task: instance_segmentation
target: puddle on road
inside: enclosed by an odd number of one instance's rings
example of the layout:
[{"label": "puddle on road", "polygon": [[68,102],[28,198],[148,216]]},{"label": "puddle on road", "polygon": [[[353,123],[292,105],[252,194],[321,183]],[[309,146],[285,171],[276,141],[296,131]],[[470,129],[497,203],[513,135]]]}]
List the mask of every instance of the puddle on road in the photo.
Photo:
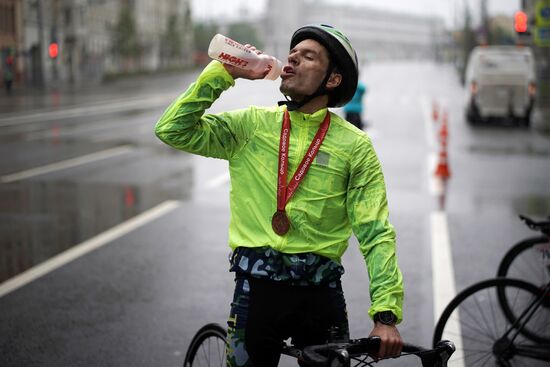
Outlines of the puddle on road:
[{"label": "puddle on road", "polygon": [[0,283],[118,224],[167,200],[189,200],[193,186],[193,169],[189,167],[169,177],[163,177],[159,184],[150,184],[146,186],[87,184],[68,182],[23,182],[15,184],[0,185]]}]

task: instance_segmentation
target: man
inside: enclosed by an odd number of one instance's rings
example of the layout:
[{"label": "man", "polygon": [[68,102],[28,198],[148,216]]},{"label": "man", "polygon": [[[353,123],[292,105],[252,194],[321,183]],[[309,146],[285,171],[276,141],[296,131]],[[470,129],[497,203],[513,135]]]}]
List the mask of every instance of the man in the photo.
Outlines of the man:
[{"label": "man", "polygon": [[253,106],[246,109],[218,114],[204,114],[214,101],[239,78],[261,79],[269,72],[254,73],[212,61],[195,81],[166,111],[155,127],[157,136],[172,147],[196,154],[228,160],[231,178],[229,244],[233,251],[230,270],[235,272],[235,291],[229,318],[227,358],[229,366],[277,367],[283,340],[290,337],[297,347],[327,342],[330,333],[333,340],[349,339],[349,333],[345,302],[340,280],[343,270],[341,260],[353,228],[368,267],[372,305],[367,313],[376,320],[372,334],[382,337],[380,357],[399,354],[403,343],[395,325],[402,319],[402,278],[395,255],[395,233],[389,222],[385,185],[379,162],[368,136],[326,108],[341,106],[351,99],[356,89],[358,70],[356,54],[346,37],[336,29],[325,25],[310,25],[299,28],[292,37],[287,65],[283,68],[280,90],[288,100],[279,106],[267,108]]},{"label": "man", "polygon": [[362,99],[367,90],[365,84],[359,81],[354,95],[350,101],[344,107],[345,116],[346,120],[353,124],[355,126],[362,130],[364,126],[362,119],[363,107],[363,103]]}]

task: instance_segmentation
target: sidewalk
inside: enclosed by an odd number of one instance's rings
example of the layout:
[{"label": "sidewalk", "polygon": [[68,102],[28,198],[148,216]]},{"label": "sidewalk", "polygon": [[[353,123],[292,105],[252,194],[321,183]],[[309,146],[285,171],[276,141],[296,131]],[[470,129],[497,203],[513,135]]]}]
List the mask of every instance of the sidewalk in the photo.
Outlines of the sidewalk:
[{"label": "sidewalk", "polygon": [[129,100],[137,98],[145,98],[149,95],[168,94],[172,93],[176,94],[183,91],[187,86],[191,77],[195,77],[201,69],[194,69],[189,71],[171,72],[161,72],[157,74],[152,74],[123,77],[115,80],[92,85],[69,85],[44,89],[34,87],[14,88],[9,96],[4,90],[0,91],[0,117],[7,117],[24,113],[36,113],[50,111],[57,111],[72,107],[94,105],[105,103],[111,103],[115,100]]}]

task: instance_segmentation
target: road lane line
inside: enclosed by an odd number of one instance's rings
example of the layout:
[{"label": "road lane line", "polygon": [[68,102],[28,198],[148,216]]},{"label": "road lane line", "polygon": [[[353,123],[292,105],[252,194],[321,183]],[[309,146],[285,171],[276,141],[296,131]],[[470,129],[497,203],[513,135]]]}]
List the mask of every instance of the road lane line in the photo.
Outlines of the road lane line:
[{"label": "road lane line", "polygon": [[436,322],[439,317],[448,303],[452,300],[456,293],[455,287],[454,272],[451,247],[448,230],[448,223],[446,213],[442,211],[436,211],[431,213],[430,220],[431,227],[432,257],[432,261],[433,281],[435,294],[434,301],[434,311]]},{"label": "road lane line", "polygon": [[[431,240],[432,270],[434,297],[434,314],[436,323],[445,308],[456,295],[456,290],[450,240],[448,229],[447,214],[443,211],[436,211],[431,213],[430,219],[431,229]],[[461,328],[459,316],[455,318],[447,320],[446,329],[454,337],[451,341],[455,343],[456,351],[448,365],[451,367],[464,367],[464,361]]]},{"label": "road lane line", "polygon": [[[456,287],[451,245],[448,224],[447,214],[443,209],[430,212],[431,249],[434,313],[434,323],[438,322],[440,316],[445,308],[456,295]],[[427,143],[430,150],[427,157],[429,194],[434,198],[439,199],[445,192],[445,183],[434,175],[438,157],[434,150],[436,149],[434,123],[432,119],[429,101],[427,96],[421,96],[420,100]],[[453,337],[452,341],[456,347],[456,351],[449,362],[449,367],[465,367],[460,320],[458,317],[452,320],[448,320],[446,328]]]},{"label": "road lane line", "polygon": [[225,172],[225,173],[215,177],[207,182],[205,186],[208,189],[212,189],[221,186],[229,181],[230,177],[229,172]]},{"label": "road lane line", "polygon": [[432,120],[431,107],[427,96],[423,95],[419,99],[422,111],[426,139],[428,143],[428,147],[432,149],[435,147],[435,141],[433,125],[434,123]]},{"label": "road lane line", "polygon": [[130,145],[123,145],[117,147],[81,156],[50,164],[22,171],[11,174],[0,176],[0,183],[9,183],[29,178],[35,176],[53,172],[105,159],[132,152],[135,148]]},{"label": "road lane line", "polygon": [[0,298],[13,291],[24,286],[48,273],[61,267],[76,259],[97,249],[162,216],[179,207],[180,201],[166,201],[120,224],[59,254],[40,264],[31,268],[20,274],[0,284]]},{"label": "road lane line", "polygon": [[113,103],[106,103],[97,105],[91,104],[79,107],[67,107],[61,110],[37,112],[21,115],[17,115],[0,118],[0,127],[14,126],[22,124],[40,122],[61,119],[80,117],[84,115],[94,115],[121,112],[129,110],[139,110],[155,108],[168,105],[166,104],[174,98],[162,95],[156,97],[130,100]]}]

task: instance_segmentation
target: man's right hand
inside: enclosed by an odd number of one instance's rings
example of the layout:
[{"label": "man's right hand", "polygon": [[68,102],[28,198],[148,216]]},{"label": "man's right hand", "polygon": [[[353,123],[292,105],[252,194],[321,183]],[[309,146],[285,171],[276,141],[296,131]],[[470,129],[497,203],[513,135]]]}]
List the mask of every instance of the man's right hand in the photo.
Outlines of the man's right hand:
[{"label": "man's right hand", "polygon": [[[268,66],[263,72],[256,72],[251,70],[247,70],[240,68],[227,64],[223,64],[225,68],[231,76],[235,79],[242,78],[251,80],[260,79],[264,79],[269,72]],[[243,46],[248,48],[253,52],[259,55],[262,54],[262,51],[258,50],[253,46],[247,44]]]}]

